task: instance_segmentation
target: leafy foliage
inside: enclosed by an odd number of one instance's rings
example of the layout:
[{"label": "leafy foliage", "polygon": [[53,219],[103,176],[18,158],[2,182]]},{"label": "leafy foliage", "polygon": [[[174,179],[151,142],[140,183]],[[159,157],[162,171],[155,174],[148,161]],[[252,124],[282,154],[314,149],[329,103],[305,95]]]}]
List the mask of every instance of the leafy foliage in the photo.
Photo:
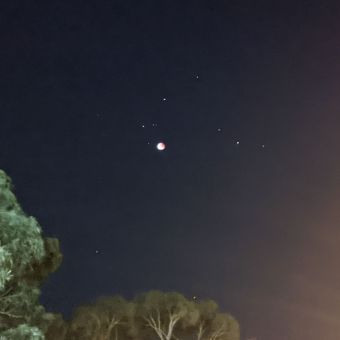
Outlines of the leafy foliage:
[{"label": "leafy foliage", "polygon": [[41,339],[43,335],[34,325],[42,318],[45,313],[44,308],[38,303],[40,293],[39,286],[44,278],[58,267],[61,261],[58,242],[53,239],[43,239],[41,228],[36,219],[25,214],[12,191],[13,187],[10,178],[0,169],[0,339]]},{"label": "leafy foliage", "polygon": [[43,334],[39,328],[30,326],[26,324],[22,324],[15,328],[12,328],[1,333],[0,336],[0,340],[9,340],[13,339],[18,340],[41,340],[45,339]]},{"label": "leafy foliage", "polygon": [[[211,300],[201,301],[195,301],[187,299],[182,295],[176,292],[169,292],[151,291],[140,295],[130,302],[120,297],[105,297],[98,299],[95,303],[82,306],[77,308],[70,323],[65,339],[70,340],[82,339],[87,340],[124,340],[130,339],[147,340],[155,339],[162,340],[193,340],[239,340],[240,335],[238,322],[230,315],[219,312],[217,304]],[[49,338],[53,340],[58,338]]]}]

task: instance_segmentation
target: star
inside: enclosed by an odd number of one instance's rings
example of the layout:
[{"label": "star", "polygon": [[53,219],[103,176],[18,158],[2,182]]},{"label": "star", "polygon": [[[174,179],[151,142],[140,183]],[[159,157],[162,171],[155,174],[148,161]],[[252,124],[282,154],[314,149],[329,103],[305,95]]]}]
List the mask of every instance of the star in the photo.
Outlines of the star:
[{"label": "star", "polygon": [[220,132],[223,130],[220,128],[218,128],[217,131]]},{"label": "star", "polygon": [[165,101],[168,99],[164,97],[163,98],[162,100]]},{"label": "star", "polygon": [[239,145],[241,143],[238,141],[236,141],[236,145]]}]

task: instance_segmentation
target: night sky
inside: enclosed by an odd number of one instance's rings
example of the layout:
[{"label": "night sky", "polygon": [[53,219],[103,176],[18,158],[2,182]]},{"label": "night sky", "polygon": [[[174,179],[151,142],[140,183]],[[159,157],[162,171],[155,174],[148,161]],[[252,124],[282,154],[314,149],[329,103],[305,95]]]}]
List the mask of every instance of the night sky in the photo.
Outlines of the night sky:
[{"label": "night sky", "polygon": [[[105,294],[122,294],[128,298],[149,289],[177,290],[189,297],[212,298],[240,321],[243,340],[254,336],[259,340],[336,340],[340,335],[340,30],[340,8],[326,1],[146,0],[109,0],[87,1],[66,0],[62,1],[2,1],[0,7],[0,167],[12,177],[18,198],[27,213],[37,217],[46,235],[59,238],[64,256],[63,264],[44,286],[42,300],[49,310],[70,315],[73,307]],[[156,150],[159,142],[166,143],[165,151]]]}]

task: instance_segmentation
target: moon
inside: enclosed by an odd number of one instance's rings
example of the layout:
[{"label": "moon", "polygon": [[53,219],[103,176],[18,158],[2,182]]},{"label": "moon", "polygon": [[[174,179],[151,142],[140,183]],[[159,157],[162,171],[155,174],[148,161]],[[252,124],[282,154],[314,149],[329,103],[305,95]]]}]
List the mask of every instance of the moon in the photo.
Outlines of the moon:
[{"label": "moon", "polygon": [[156,146],[157,150],[162,151],[164,151],[166,147],[165,143],[161,142],[158,142]]}]

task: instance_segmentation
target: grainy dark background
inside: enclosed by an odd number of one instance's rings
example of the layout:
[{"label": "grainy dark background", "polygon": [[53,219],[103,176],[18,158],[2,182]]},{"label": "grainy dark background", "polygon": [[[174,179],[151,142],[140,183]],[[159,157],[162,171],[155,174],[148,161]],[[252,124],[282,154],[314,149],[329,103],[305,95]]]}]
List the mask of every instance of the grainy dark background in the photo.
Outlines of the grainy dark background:
[{"label": "grainy dark background", "polygon": [[[13,179],[18,197],[27,212],[37,217],[46,233],[60,239],[65,258],[62,267],[45,285],[42,300],[50,310],[63,312],[67,317],[74,306],[103,294],[122,294],[128,297],[148,289],[177,290],[189,296],[211,297],[240,320],[243,338],[254,336],[259,340],[336,340],[340,333],[339,207],[340,79],[340,9],[321,1],[280,1],[163,0],[143,1],[113,0],[69,1],[2,1],[0,5],[0,165]],[[164,153],[155,150],[155,143],[161,140],[168,144]]]}]

